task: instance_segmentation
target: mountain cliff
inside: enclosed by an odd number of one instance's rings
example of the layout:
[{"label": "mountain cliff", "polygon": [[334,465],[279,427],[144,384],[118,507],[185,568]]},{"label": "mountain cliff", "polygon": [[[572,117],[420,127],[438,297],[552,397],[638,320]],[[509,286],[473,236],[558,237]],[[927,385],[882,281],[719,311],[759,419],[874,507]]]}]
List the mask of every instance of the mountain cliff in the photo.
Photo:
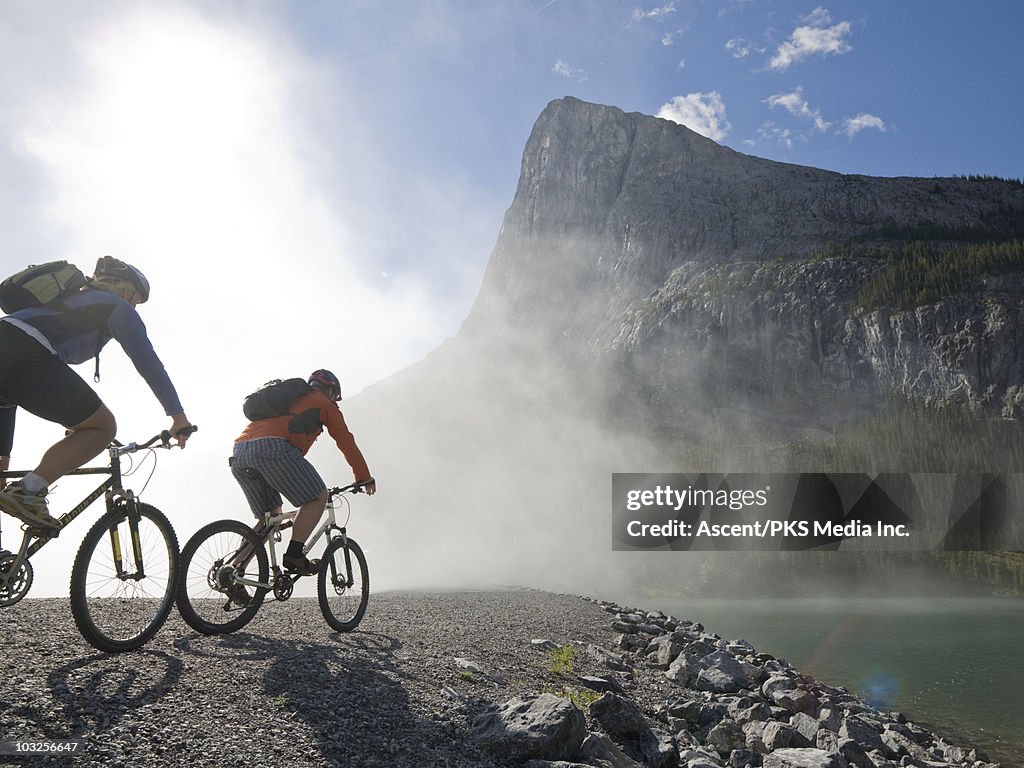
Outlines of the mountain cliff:
[{"label": "mountain cliff", "polygon": [[419,363],[368,389],[345,407],[383,491],[374,504],[410,524],[381,526],[402,573],[429,583],[485,578],[582,591],[621,586],[620,567],[636,585],[675,577],[693,584],[699,559],[664,561],[665,571],[609,553],[608,516],[612,472],[991,472],[1023,466],[1019,425],[1024,409],[1024,366],[1019,345],[1024,317],[1024,184],[992,178],[879,178],[846,175],[745,156],[669,121],[567,98],[547,105],[526,144],[518,188],[503,224],[477,300],[459,333]]},{"label": "mountain cliff", "polygon": [[959,289],[917,306],[863,305],[862,293],[887,275],[909,244],[928,242],[932,263],[968,244],[1011,241],[1024,235],[1024,185],[993,179],[878,178],[841,174],[742,155],[669,121],[567,98],[551,103],[538,119],[524,153],[520,180],[465,331],[483,337],[505,322],[557,345],[558,352],[589,361],[614,359],[615,368],[629,367],[634,383],[653,388],[681,394],[676,380],[692,391],[679,359],[699,363],[701,381],[763,390],[825,388],[866,392],[874,400],[887,392],[941,404],[955,403],[1019,418],[1024,407],[1024,365],[1016,343],[1024,308],[1024,273],[1013,263],[968,279]]}]

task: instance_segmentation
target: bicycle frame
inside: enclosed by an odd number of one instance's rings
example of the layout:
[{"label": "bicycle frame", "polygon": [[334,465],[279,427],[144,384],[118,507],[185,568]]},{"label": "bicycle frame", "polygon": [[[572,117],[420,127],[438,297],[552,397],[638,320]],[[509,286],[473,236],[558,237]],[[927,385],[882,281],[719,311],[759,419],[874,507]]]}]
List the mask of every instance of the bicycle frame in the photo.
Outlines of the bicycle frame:
[{"label": "bicycle frame", "polygon": [[[271,578],[275,578],[279,571],[276,548],[275,544],[280,540],[280,532],[288,527],[297,514],[298,509],[276,515],[268,513],[262,518],[267,529],[259,535],[262,543],[266,544],[269,552]],[[341,488],[329,489],[328,501],[326,507],[327,516],[324,522],[316,529],[303,549],[304,554],[310,552],[322,536],[327,536],[328,542],[339,537],[347,542],[347,533],[346,526],[337,526],[335,512],[336,506],[335,499],[343,493]],[[241,577],[237,579],[237,583],[256,588],[273,589],[273,582],[268,584],[253,579]],[[348,548],[345,547],[346,570],[351,574],[351,566]],[[337,537],[329,534],[332,529],[338,532]],[[350,574],[348,586],[351,586],[352,578]],[[336,574],[332,572],[332,578],[336,578]]]},{"label": "bicycle frame", "polygon": [[[134,493],[123,489],[120,462],[121,455],[133,452],[139,448],[138,444],[132,443],[126,446],[114,445],[109,446],[110,465],[106,467],[91,467],[75,469],[67,473],[68,476],[97,475],[105,474],[110,476],[72,509],[57,519],[60,524],[57,533],[63,530],[99,497],[105,494],[107,511],[112,510],[119,499],[124,499],[129,505],[128,518],[132,541],[132,553],[136,569],[133,574],[125,570],[120,537],[116,528],[110,530],[112,552],[118,578],[122,580],[132,579],[138,581],[145,577],[142,549],[139,534],[140,515],[136,506]],[[33,556],[55,536],[39,536],[30,528],[26,528],[17,554],[5,574],[0,575],[0,587],[6,588],[17,576],[23,563]],[[0,472],[3,478],[21,478],[29,471],[9,471]]]}]

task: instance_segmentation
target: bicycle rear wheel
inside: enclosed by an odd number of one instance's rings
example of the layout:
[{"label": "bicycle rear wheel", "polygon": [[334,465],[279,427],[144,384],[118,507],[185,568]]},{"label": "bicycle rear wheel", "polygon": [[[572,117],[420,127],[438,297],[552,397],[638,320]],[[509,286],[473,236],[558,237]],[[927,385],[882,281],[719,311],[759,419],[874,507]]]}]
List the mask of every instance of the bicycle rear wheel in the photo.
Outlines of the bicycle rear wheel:
[{"label": "bicycle rear wheel", "polygon": [[172,609],[177,578],[179,549],[175,531],[164,514],[152,506],[136,502],[139,514],[138,544],[141,555],[141,568],[136,560],[127,502],[122,500],[91,527],[84,538],[73,563],[70,594],[72,615],[81,634],[92,645],[101,651],[118,652],[139,648],[160,629]]},{"label": "bicycle rear wheel", "polygon": [[346,560],[346,542],[338,536],[329,544],[323,555],[318,576],[318,595],[320,607],[327,622],[335,631],[346,632],[354,630],[363,618],[369,599],[369,580],[367,563],[362,550],[351,538],[347,539],[348,560]]},{"label": "bicycle rear wheel", "polygon": [[[180,577],[177,590],[177,605],[182,618],[196,631],[209,635],[233,632],[243,627],[255,616],[268,590],[264,588],[245,587],[250,596],[247,603],[240,604],[228,594],[239,585],[235,579],[242,578],[254,579],[261,583],[269,583],[269,564],[265,547],[252,528],[233,520],[221,520],[207,525],[191,537],[182,550]],[[240,567],[235,562],[243,551],[246,561]]]}]

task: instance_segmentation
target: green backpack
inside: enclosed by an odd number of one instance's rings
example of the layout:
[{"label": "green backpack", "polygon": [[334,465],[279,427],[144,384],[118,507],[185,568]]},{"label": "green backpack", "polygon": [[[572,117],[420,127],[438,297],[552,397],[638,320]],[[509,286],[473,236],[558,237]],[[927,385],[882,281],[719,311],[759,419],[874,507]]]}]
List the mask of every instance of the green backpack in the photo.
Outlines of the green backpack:
[{"label": "green backpack", "polygon": [[0,308],[5,313],[12,313],[27,308],[43,306],[76,292],[87,283],[87,278],[79,268],[65,261],[61,260],[38,265],[32,265],[0,282]]}]

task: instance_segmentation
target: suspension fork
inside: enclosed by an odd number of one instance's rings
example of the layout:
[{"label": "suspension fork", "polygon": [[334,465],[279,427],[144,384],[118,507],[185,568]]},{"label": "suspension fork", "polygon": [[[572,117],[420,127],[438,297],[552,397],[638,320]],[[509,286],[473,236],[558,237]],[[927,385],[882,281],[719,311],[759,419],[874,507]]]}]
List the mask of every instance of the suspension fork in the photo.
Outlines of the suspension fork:
[{"label": "suspension fork", "polygon": [[[339,534],[335,539],[339,538],[343,541],[342,548],[344,553],[345,571],[345,587],[351,587],[353,583],[351,559],[350,550],[348,546],[347,532],[345,527],[338,528]],[[331,570],[332,584],[338,585],[338,576],[334,558],[331,558],[329,565]]]},{"label": "suspension fork", "polygon": [[132,491],[108,492],[107,507],[112,510],[122,503],[126,506],[126,514],[129,526],[130,542],[135,568],[135,573],[131,574],[126,571],[124,565],[124,555],[117,522],[108,529],[111,542],[112,553],[118,578],[122,580],[134,579],[139,581],[145,577],[140,531],[141,511]]}]

